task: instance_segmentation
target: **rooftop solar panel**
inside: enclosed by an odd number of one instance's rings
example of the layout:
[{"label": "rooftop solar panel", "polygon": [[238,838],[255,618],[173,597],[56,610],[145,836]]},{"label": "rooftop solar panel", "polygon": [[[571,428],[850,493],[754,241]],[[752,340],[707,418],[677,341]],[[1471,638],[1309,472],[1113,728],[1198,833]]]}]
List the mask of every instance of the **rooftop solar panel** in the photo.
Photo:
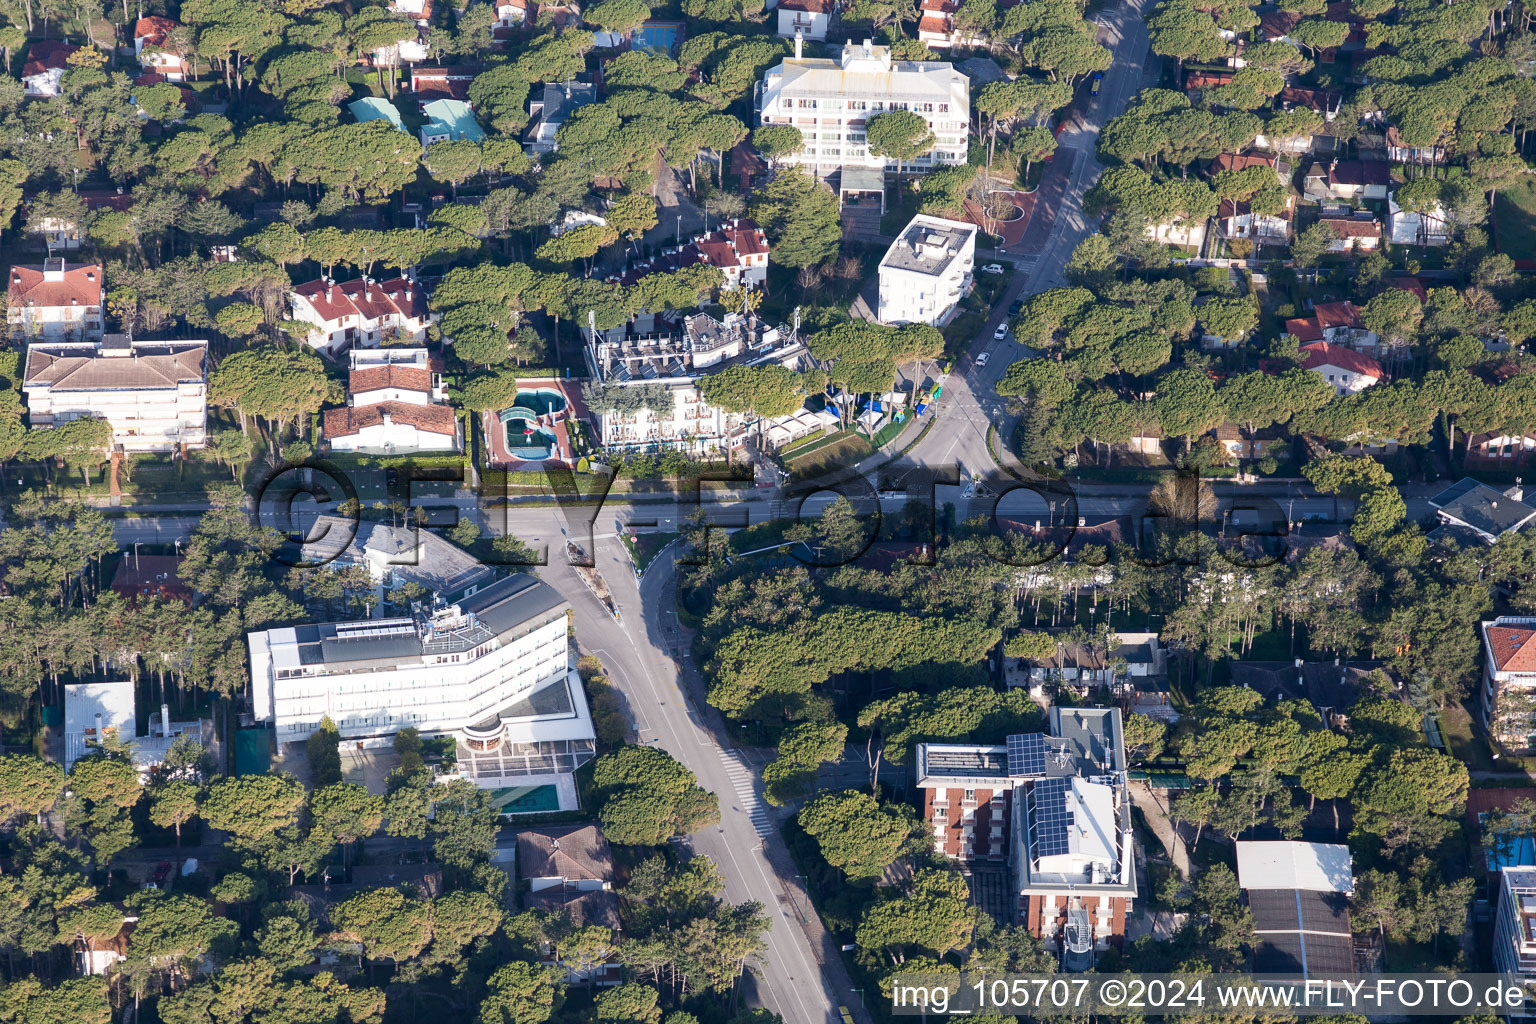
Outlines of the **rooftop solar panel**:
[{"label": "rooftop solar panel", "polygon": [[1031,814],[1035,839],[1035,852],[1037,857],[1061,855],[1070,852],[1069,834],[1070,816],[1066,804],[1066,793],[1071,781],[1065,778],[1046,778],[1038,781],[1033,785]]},{"label": "rooftop solar panel", "polygon": [[1342,895],[1298,890],[1248,890],[1256,940],[1254,970],[1260,973],[1304,974],[1311,977],[1352,973],[1354,969],[1352,938],[1346,900]]},{"label": "rooftop solar panel", "polygon": [[1045,737],[1039,733],[1009,735],[1007,738],[1008,773],[1012,777],[1044,776],[1045,772]]},{"label": "rooftop solar panel", "polygon": [[1303,891],[1298,894],[1298,899],[1302,928],[1309,932],[1322,932],[1349,934],[1350,926],[1344,899],[1340,894],[1331,894]]}]

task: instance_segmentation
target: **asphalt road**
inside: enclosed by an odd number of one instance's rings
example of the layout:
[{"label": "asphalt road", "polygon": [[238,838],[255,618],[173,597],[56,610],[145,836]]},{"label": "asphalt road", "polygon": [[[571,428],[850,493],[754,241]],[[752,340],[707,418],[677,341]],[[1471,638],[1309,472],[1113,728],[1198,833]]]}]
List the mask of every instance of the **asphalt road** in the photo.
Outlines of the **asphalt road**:
[{"label": "asphalt road", "polygon": [[[1149,46],[1141,11],[1151,0],[1126,0],[1097,15],[1105,43],[1113,48],[1114,59],[1101,84],[1099,96],[1091,100],[1058,136],[1058,150],[1052,158],[1052,172],[1067,174],[1066,184],[1052,210],[1041,207],[1055,196],[1043,187],[1033,217],[1043,222],[1055,214],[1043,243],[1034,229],[1007,256],[1016,269],[1013,278],[972,345],[945,383],[940,409],[947,429],[934,430],[910,453],[913,459],[931,465],[958,462],[978,472],[995,464],[985,442],[988,425],[1002,422],[1002,405],[995,388],[1011,362],[1031,354],[1012,338],[994,339],[995,328],[1006,320],[1009,303],[1064,284],[1064,269],[1076,246],[1098,227],[1084,216],[1081,205],[1084,194],[1097,180],[1103,168],[1096,156],[1097,137],[1104,124],[1124,110],[1127,103],[1146,83]],[[989,355],[985,366],[975,360],[984,352]]]},{"label": "asphalt road", "polygon": [[[753,976],[744,983],[749,1000],[777,1012],[790,1024],[827,1024],[838,1020],[837,1006],[861,1006],[839,962],[822,943],[815,949],[796,918],[806,907],[805,895],[797,888],[792,861],[773,827],[767,804],[761,803],[760,766],[744,763],[719,745],[725,734],[717,713],[705,704],[696,673],[686,657],[687,637],[677,628],[672,591],[674,578],[670,561],[663,558],[642,582],[636,580],[629,559],[612,533],[604,533],[589,550],[622,612],[617,622],[587,590],[562,556],[538,573],[573,601],[577,642],[583,651],[600,657],[630,709],[637,741],[665,749],[696,774],[703,786],[718,795],[722,822],[687,839],[687,847],[714,860],[725,878],[725,897],[733,902],[758,901],[772,922],[765,949],[753,965]],[[558,515],[549,509],[514,518],[519,538],[560,554],[565,538]]]}]

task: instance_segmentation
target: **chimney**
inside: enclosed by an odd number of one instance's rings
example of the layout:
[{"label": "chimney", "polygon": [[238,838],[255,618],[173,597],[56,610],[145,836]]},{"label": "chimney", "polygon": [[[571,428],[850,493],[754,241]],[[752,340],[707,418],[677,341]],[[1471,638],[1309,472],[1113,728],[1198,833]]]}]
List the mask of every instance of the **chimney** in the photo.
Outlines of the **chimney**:
[{"label": "chimney", "polygon": [[383,426],[387,429],[391,428],[392,424],[392,419],[391,415],[388,411],[384,411],[381,413]]},{"label": "chimney", "polygon": [[161,731],[162,738],[169,737],[169,715],[168,704],[163,702],[160,709]]},{"label": "chimney", "polygon": [[872,57],[873,53],[873,41],[869,38],[863,39],[863,55],[867,58]]},{"label": "chimney", "polygon": [[329,303],[332,301],[332,288],[334,283],[332,279],[327,278],[325,281],[325,286],[324,293],[326,302]]},{"label": "chimney", "polygon": [[364,288],[363,295],[366,302],[371,302],[371,289],[373,282],[372,278],[366,277],[364,279]]},{"label": "chimney", "polygon": [[803,36],[801,30],[797,28],[795,34],[795,59],[798,60],[802,59],[803,53]]}]

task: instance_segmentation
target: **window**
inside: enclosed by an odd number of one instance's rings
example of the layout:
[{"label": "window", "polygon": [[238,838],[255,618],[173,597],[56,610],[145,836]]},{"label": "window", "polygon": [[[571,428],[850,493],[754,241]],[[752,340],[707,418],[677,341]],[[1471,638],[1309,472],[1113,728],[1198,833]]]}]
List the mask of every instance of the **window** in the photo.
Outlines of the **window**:
[{"label": "window", "polygon": [[968,788],[964,792],[964,798],[967,800],[974,800],[976,796],[976,790]]}]

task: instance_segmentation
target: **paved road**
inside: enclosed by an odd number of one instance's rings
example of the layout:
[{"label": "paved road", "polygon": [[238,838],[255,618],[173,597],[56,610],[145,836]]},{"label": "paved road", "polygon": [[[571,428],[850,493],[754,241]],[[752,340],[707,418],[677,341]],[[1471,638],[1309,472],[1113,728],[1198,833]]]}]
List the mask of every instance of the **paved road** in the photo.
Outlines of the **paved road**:
[{"label": "paved road", "polygon": [[[1005,320],[1010,302],[1065,284],[1064,268],[1077,244],[1098,228],[1081,213],[1082,196],[1096,182],[1103,168],[1096,156],[1097,137],[1104,124],[1123,111],[1129,100],[1147,83],[1149,46],[1141,11],[1151,0],[1127,0],[1097,15],[1105,43],[1113,48],[1114,59],[1101,84],[1100,95],[1088,103],[1058,136],[1058,148],[1038,192],[1031,223],[1022,241],[1009,252],[1016,274],[966,355],[958,363],[945,385],[941,412],[947,429],[933,430],[910,454],[918,462],[948,465],[956,461],[979,470],[995,465],[986,445],[987,426],[1002,421],[1002,403],[994,390],[1011,362],[1030,354],[1011,338],[995,340],[994,329]],[[981,353],[989,354],[985,366],[976,362]]]},{"label": "paved road", "polygon": [[[750,999],[780,1014],[789,1024],[830,1024],[838,1019],[837,1006],[860,1006],[839,961],[824,941],[814,946],[795,917],[808,904],[796,885],[794,868],[760,795],[760,769],[717,745],[726,735],[715,711],[704,704],[696,673],[686,662],[686,638],[680,634],[673,609],[673,572],[665,559],[639,584],[620,543],[609,533],[600,537],[591,551],[621,610],[622,621],[615,621],[584,588],[571,568],[558,558],[539,574],[573,601],[577,639],[582,651],[601,657],[634,718],[637,741],[665,749],[696,774],[704,787],[718,794],[722,822],[690,838],[687,845],[714,860],[725,878],[727,898],[733,902],[758,901],[772,920],[766,948],[747,983]],[[555,510],[516,516],[517,533],[523,540],[559,551],[565,539]]]}]

